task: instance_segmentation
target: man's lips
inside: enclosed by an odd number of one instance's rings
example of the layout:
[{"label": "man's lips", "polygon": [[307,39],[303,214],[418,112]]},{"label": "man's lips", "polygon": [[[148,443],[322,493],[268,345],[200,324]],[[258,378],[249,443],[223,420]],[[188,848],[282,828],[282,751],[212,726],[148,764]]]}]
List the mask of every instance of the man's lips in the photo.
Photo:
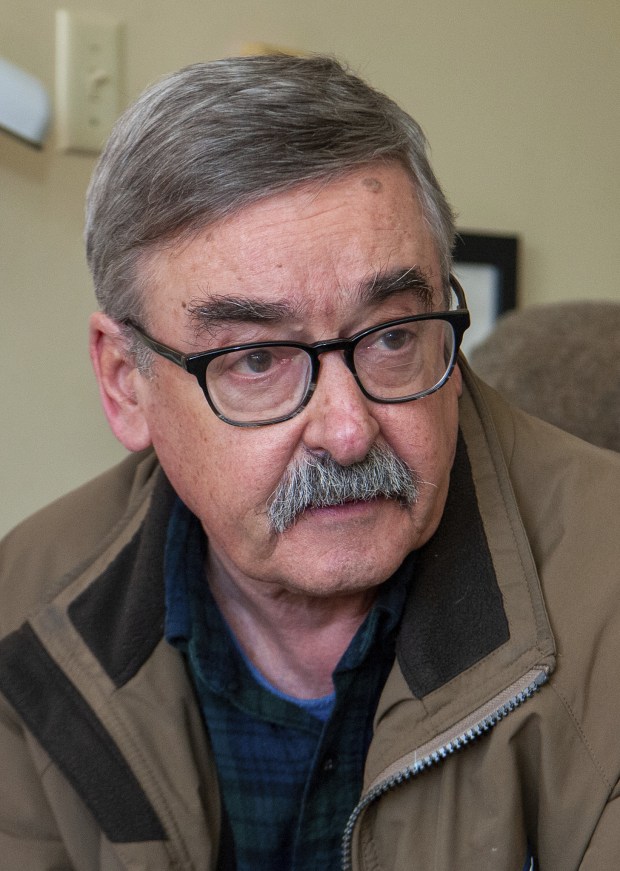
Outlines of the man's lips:
[{"label": "man's lips", "polygon": [[314,517],[318,517],[322,516],[327,517],[340,518],[359,516],[369,513],[376,509],[380,503],[394,500],[388,500],[384,497],[377,497],[369,500],[352,500],[334,505],[324,506],[311,506],[307,508],[298,516],[297,521],[305,516]]}]

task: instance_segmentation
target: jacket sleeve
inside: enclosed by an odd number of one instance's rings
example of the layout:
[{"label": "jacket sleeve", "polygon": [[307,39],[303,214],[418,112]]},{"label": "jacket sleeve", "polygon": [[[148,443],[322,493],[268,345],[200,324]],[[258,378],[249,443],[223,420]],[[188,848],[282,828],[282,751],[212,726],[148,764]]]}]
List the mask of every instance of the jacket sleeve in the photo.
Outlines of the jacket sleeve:
[{"label": "jacket sleeve", "polygon": [[601,816],[579,867],[579,871],[600,871],[620,867],[620,784],[617,784]]},{"label": "jacket sleeve", "polygon": [[29,871],[72,871],[73,866],[64,848],[43,788],[41,776],[35,767],[23,729],[1,695],[0,698],[0,871],[15,871],[20,868]]}]

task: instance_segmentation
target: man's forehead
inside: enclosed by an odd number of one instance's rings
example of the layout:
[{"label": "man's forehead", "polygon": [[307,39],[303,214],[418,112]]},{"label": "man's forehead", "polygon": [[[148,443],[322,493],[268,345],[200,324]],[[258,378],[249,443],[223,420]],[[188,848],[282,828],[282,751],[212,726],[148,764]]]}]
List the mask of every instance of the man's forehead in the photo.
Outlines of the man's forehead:
[{"label": "man's forehead", "polygon": [[171,292],[200,329],[218,322],[300,320],[312,312],[343,311],[366,305],[376,305],[398,294],[414,294],[423,310],[431,307],[433,298],[440,299],[442,290],[436,247],[408,173],[398,164],[372,164],[330,181],[303,185],[243,207],[230,216],[199,228],[153,253],[152,274],[161,289],[160,302],[170,304],[169,288],[178,288],[182,293]]},{"label": "man's forehead", "polygon": [[[283,228],[287,230],[280,235],[280,245],[278,249],[284,258],[295,255],[295,229],[305,235],[305,225],[313,218],[318,218],[325,227],[329,227],[329,211],[347,210],[351,212],[367,211],[388,220],[395,215],[406,214],[411,231],[421,235],[428,235],[428,226],[421,207],[417,186],[410,174],[400,162],[394,160],[353,167],[334,176],[304,181],[278,192],[260,196],[232,210],[226,216],[213,220],[198,221],[184,233],[169,239],[163,253],[183,254],[189,244],[200,239],[207,244],[214,240],[220,240],[225,233],[234,243],[249,249],[256,258],[265,253],[262,247],[262,234]],[[352,235],[352,227],[337,214],[335,219],[344,236]],[[285,245],[290,234],[292,248]]]}]

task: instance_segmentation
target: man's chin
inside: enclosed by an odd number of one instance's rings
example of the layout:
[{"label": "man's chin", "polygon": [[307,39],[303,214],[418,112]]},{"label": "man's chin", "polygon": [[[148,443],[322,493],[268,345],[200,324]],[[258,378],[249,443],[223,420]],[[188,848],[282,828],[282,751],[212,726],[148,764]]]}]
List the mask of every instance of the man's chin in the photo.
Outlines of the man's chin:
[{"label": "man's chin", "polygon": [[306,559],[301,556],[292,564],[281,566],[284,570],[279,579],[279,585],[292,593],[311,598],[326,598],[355,596],[373,591],[392,576],[407,556],[409,549],[405,547],[395,547],[390,553],[381,548],[365,547],[361,549],[352,549],[345,546],[339,548],[335,547]]},{"label": "man's chin", "polygon": [[310,589],[323,590],[324,594],[341,589],[363,589],[386,580],[415,546],[415,525],[412,513],[393,500],[377,499],[370,501],[347,502],[342,505],[308,509],[299,516],[295,524],[278,536],[273,556],[281,569],[302,584],[308,579]]}]

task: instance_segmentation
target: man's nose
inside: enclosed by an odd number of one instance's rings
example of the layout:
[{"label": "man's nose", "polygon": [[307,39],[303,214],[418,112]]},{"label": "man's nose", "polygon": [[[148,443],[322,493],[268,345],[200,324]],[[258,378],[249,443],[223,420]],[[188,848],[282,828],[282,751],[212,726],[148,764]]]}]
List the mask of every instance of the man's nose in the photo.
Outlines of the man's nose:
[{"label": "man's nose", "polygon": [[317,386],[304,414],[307,420],[303,438],[305,447],[312,452],[328,452],[333,459],[342,465],[350,465],[365,458],[371,446],[377,438],[380,428],[374,414],[375,405],[363,395],[352,372],[347,368],[341,353],[336,351],[322,354]]}]

